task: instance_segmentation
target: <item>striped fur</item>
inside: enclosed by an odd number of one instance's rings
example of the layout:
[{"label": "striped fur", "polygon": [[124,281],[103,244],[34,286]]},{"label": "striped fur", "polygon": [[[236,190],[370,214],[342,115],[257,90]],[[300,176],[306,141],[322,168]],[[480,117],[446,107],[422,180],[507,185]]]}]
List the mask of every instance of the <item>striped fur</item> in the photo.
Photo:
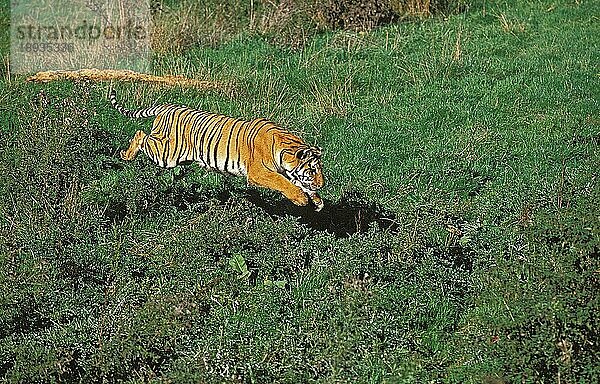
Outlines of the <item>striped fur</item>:
[{"label": "striped fur", "polygon": [[109,97],[112,106],[124,115],[133,118],[155,117],[151,131],[149,135],[140,130],[132,138],[129,148],[121,152],[121,158],[125,160],[133,160],[140,149],[161,167],[170,168],[190,162],[198,162],[202,167],[220,172],[247,177],[248,183],[279,191],[297,205],[307,205],[309,197],[313,202],[317,211],[323,208],[323,201],[316,191],[324,186],[321,159],[321,149],[306,144],[302,139],[264,119],[248,121],[170,104],[166,104],[133,111],[124,108],[117,102],[115,91],[111,90]]}]

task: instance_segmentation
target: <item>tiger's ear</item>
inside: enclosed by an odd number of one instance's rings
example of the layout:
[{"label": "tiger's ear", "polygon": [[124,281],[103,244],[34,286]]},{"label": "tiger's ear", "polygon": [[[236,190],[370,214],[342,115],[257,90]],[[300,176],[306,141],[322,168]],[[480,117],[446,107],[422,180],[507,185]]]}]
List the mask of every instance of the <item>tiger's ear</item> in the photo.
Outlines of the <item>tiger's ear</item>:
[{"label": "tiger's ear", "polygon": [[320,159],[322,155],[322,149],[318,147],[311,147],[310,149],[314,157],[317,157],[315,158]]}]

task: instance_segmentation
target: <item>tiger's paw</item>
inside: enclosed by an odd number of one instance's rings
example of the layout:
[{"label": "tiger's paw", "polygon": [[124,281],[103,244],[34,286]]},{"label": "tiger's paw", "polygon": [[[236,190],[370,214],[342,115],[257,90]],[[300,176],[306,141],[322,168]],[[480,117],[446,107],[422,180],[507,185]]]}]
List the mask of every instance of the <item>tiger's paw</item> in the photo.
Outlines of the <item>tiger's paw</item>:
[{"label": "tiger's paw", "polygon": [[128,155],[128,154],[126,150],[121,150],[120,153],[120,158],[123,160],[128,160],[126,161],[132,160],[132,157]]},{"label": "tiger's paw", "polygon": [[323,201],[319,201],[321,202],[315,203],[315,211],[318,212],[322,210],[324,206],[324,205]]},{"label": "tiger's paw", "polygon": [[322,199],[318,194],[314,193],[310,195],[310,197],[315,206],[315,211],[318,212],[322,210],[324,206],[324,203]]},{"label": "tiger's paw", "polygon": [[308,198],[305,193],[300,192],[289,198],[294,204],[300,206],[304,206],[308,205]]}]

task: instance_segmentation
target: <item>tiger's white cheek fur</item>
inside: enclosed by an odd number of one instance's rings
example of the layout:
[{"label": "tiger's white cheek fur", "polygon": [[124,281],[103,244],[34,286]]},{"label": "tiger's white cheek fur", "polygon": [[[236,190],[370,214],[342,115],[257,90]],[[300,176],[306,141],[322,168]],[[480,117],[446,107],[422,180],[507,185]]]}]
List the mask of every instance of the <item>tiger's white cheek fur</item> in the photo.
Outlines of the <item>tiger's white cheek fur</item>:
[{"label": "tiger's white cheek fur", "polygon": [[295,181],[294,184],[300,188],[304,192],[310,195],[314,193],[309,189],[304,186],[300,181]]}]

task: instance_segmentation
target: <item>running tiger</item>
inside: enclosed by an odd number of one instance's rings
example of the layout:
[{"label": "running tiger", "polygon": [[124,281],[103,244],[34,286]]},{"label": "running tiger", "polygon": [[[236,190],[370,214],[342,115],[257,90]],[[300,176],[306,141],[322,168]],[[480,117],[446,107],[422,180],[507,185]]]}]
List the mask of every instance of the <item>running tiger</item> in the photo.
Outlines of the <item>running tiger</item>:
[{"label": "running tiger", "polygon": [[225,173],[247,177],[248,183],[278,191],[295,204],[302,206],[307,205],[309,196],[315,206],[315,210],[320,211],[325,204],[317,192],[324,184],[320,149],[306,144],[302,139],[264,119],[246,121],[177,105],[167,104],[131,111],[121,106],[116,100],[116,92],[112,90],[109,97],[112,106],[124,115],[133,118],[155,117],[150,135],[138,130],[133,137],[127,150],[121,151],[120,155],[123,160],[133,160],[140,149],[161,167],[169,168],[195,161],[205,168]]}]

